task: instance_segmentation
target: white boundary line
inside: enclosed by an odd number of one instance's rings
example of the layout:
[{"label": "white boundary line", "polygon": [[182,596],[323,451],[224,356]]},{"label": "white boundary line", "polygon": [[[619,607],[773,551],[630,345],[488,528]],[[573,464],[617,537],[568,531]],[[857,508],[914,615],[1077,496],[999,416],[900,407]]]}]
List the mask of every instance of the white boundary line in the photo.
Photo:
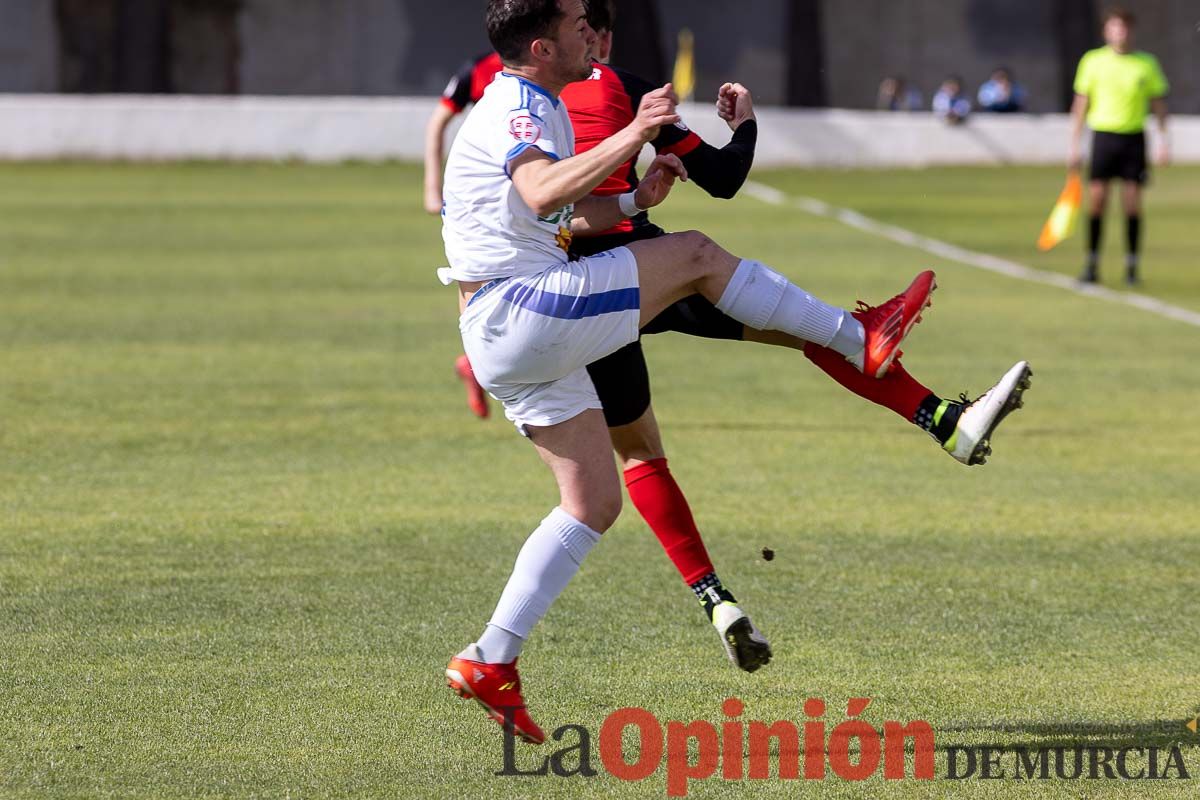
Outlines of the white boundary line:
[{"label": "white boundary line", "polygon": [[743,187],[745,193],[771,205],[795,207],[815,216],[832,219],[859,230],[960,263],[1013,278],[1056,287],[1081,295],[1133,307],[1200,328],[1200,312],[1173,305],[1146,295],[1119,291],[1092,284],[1082,284],[1066,275],[1037,269],[991,255],[969,250],[867,217],[853,210],[837,207],[810,197],[792,197],[774,187],[748,180]]}]

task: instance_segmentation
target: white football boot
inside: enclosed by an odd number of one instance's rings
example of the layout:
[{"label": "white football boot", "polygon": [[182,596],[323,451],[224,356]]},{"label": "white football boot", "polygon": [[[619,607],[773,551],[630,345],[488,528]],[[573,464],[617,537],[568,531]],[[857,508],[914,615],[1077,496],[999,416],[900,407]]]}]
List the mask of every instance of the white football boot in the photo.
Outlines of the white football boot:
[{"label": "white football boot", "polygon": [[729,658],[736,666],[745,671],[752,672],[769,663],[772,653],[769,643],[763,635],[739,607],[732,602],[724,601],[714,607],[712,613],[712,622],[720,637]]},{"label": "white football boot", "polygon": [[1030,388],[1032,371],[1027,361],[1020,361],[1007,371],[997,384],[975,400],[966,403],[957,421],[954,433],[948,438],[943,447],[956,460],[967,465],[984,464],[991,453],[991,438],[995,429],[1007,415],[1023,406],[1023,393]]}]

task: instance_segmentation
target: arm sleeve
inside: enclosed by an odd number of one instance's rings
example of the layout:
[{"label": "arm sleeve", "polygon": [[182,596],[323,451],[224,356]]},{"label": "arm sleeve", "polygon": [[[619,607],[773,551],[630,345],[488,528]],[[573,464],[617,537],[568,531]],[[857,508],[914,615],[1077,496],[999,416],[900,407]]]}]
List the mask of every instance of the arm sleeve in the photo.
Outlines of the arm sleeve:
[{"label": "arm sleeve", "polygon": [[1149,91],[1151,99],[1158,99],[1166,96],[1169,92],[1169,85],[1166,77],[1157,59],[1151,57],[1151,63],[1152,67]]},{"label": "arm sleeve", "polygon": [[1081,95],[1090,96],[1093,82],[1092,77],[1092,71],[1089,67],[1090,61],[1089,55],[1085,55],[1080,61],[1077,69],[1073,87],[1075,93]]},{"label": "arm sleeve", "polygon": [[711,196],[723,199],[729,199],[735,196],[744,183],[752,166],[757,138],[757,124],[755,120],[746,120],[738,127],[728,144],[718,149],[704,142],[694,134],[689,134],[696,138],[696,146],[681,156],[681,160],[688,171],[689,179],[694,181]]},{"label": "arm sleeve", "polygon": [[[681,157],[697,147],[702,140],[681,123],[674,125],[662,126],[656,138],[650,142],[657,153],[671,153]],[[636,117],[643,96],[657,87],[645,79],[619,68],[610,67],[620,80],[629,100],[631,116]]]},{"label": "arm sleeve", "polygon": [[472,60],[463,64],[450,80],[443,92],[441,98],[441,103],[455,113],[461,113],[471,101],[471,89],[473,72],[477,61]]}]

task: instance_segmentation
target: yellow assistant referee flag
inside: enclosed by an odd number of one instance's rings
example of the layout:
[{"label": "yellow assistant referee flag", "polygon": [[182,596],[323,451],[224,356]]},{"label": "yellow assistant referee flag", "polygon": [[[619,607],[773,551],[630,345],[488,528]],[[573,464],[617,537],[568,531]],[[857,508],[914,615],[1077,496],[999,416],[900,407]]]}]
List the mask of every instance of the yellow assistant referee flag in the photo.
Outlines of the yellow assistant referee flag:
[{"label": "yellow assistant referee flag", "polygon": [[673,75],[673,87],[680,101],[685,102],[691,99],[695,89],[694,54],[694,37],[689,28],[682,28],[678,35],[677,55]]},{"label": "yellow assistant referee flag", "polygon": [[1043,227],[1037,242],[1038,249],[1044,251],[1051,249],[1072,234],[1082,202],[1082,181],[1078,171],[1071,171],[1056,203]]}]

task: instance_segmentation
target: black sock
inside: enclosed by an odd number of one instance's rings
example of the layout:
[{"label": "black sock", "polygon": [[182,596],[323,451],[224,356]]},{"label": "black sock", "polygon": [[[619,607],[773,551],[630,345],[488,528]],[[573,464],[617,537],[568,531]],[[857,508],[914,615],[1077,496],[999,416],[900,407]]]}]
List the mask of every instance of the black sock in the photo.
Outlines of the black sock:
[{"label": "black sock", "polygon": [[1140,215],[1132,215],[1127,217],[1126,223],[1127,245],[1127,267],[1130,273],[1135,273],[1137,268],[1140,241],[1141,221]]},{"label": "black sock", "polygon": [[719,578],[715,572],[711,572],[689,585],[704,608],[707,617],[711,622],[713,609],[722,602],[729,602],[736,603],[736,599],[728,590],[723,587]]},{"label": "black sock", "polygon": [[1093,274],[1096,272],[1098,265],[1098,254],[1101,241],[1102,231],[1102,223],[1103,219],[1102,215],[1090,215],[1089,220],[1087,246],[1088,249],[1086,266],[1088,271]]},{"label": "black sock", "polygon": [[940,443],[944,444],[954,432],[959,417],[964,406],[963,402],[951,400],[944,400],[931,392],[921,403],[912,422],[930,433]]},{"label": "black sock", "polygon": [[926,431],[931,431],[934,426],[936,413],[942,402],[941,398],[931,392],[921,403],[916,412],[915,416],[911,421],[916,425]]}]

